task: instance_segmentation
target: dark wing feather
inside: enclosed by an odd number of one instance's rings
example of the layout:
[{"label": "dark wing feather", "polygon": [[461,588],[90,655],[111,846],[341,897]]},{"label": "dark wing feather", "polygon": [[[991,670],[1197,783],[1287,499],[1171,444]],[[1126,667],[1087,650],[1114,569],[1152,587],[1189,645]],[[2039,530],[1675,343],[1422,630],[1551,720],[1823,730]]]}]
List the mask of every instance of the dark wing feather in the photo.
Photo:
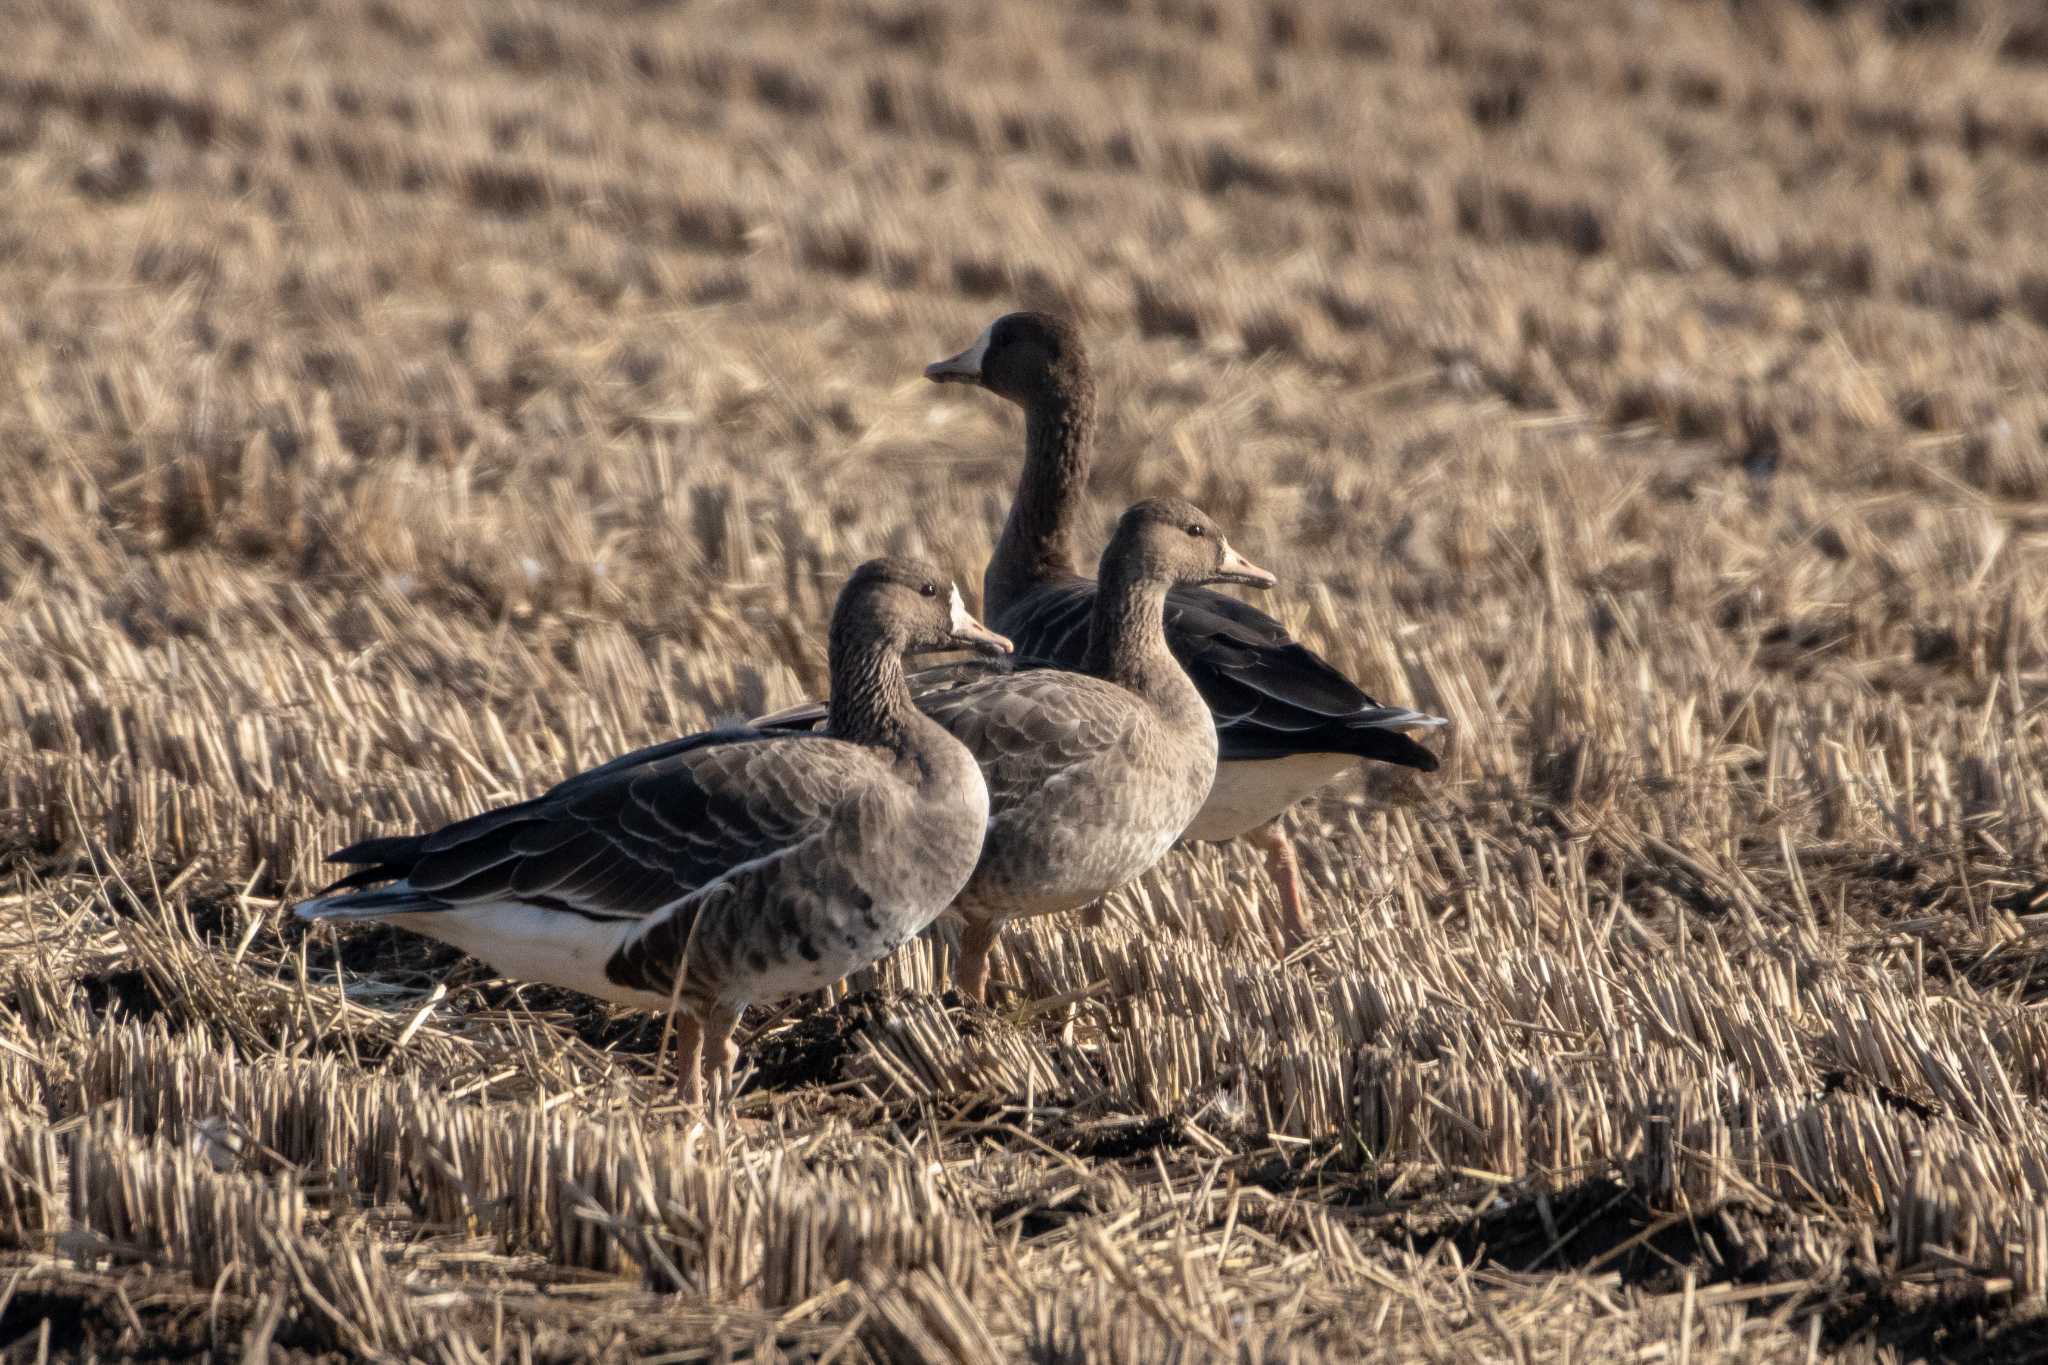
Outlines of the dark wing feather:
[{"label": "dark wing feather", "polygon": [[[1434,754],[1400,733],[1400,729],[1442,722],[1409,710],[1382,706],[1324,660],[1292,638],[1281,622],[1234,598],[1198,587],[1171,591],[1164,617],[1169,644],[1214,713],[1221,761],[1268,759],[1306,753],[1346,753],[1432,772],[1439,764]],[[1076,578],[1043,586],[1021,599],[992,624],[1015,642],[1018,655],[1076,669],[1083,663],[1096,590],[1095,581]]]},{"label": "dark wing feather", "polygon": [[[368,865],[326,888],[330,891],[405,877],[427,852],[461,843],[485,828],[494,828],[571,791],[592,784],[604,775],[749,733],[741,729],[705,732],[645,747],[563,780],[540,796],[516,805],[491,810],[425,834],[375,837],[363,840],[328,855],[325,861],[347,865]],[[540,841],[532,847],[521,847],[519,852],[539,852],[570,837],[574,831],[569,826],[541,824],[529,826],[520,838]]]},{"label": "dark wing feather", "polygon": [[[804,735],[728,729],[652,747],[566,780],[536,799],[489,811],[423,836],[366,840],[332,855],[330,861],[372,863],[329,887],[329,892],[366,887],[380,881],[405,881],[415,911],[512,898],[595,918],[640,918],[695,892],[737,866],[790,848],[822,828],[866,756],[858,748]],[[347,897],[330,908],[345,912]]]},{"label": "dark wing feather", "polygon": [[[1168,597],[1165,621],[1169,644],[1213,712],[1222,762],[1270,759],[1306,753],[1348,754],[1432,772],[1438,767],[1438,757],[1400,731],[1443,723],[1434,717],[1377,702],[1327,662],[1294,639],[1280,622],[1235,598],[1204,589],[1175,589]],[[1024,597],[990,624],[1013,640],[1016,653],[1004,661],[975,660],[923,669],[911,675],[912,690],[925,710],[927,698],[993,675],[1037,667],[1079,670],[1084,662],[1096,591],[1094,580],[1075,578],[1043,586]],[[823,703],[807,703],[756,720],[763,728],[810,730],[822,724],[827,714]]]}]

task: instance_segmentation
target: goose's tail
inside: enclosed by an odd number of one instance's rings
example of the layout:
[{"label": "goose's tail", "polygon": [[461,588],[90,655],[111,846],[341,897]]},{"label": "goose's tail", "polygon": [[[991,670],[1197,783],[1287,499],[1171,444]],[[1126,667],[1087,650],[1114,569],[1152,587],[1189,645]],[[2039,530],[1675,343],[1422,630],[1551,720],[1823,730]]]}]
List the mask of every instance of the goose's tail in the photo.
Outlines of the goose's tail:
[{"label": "goose's tail", "polygon": [[359,866],[322,890],[318,896],[298,904],[294,909],[296,917],[307,920],[379,919],[391,915],[445,909],[448,903],[415,889],[407,879],[424,852],[425,839],[421,836],[367,838],[328,856],[327,862]]},{"label": "goose's tail", "polygon": [[1448,725],[1448,719],[1400,707],[1377,706],[1346,716],[1343,722],[1348,751],[1360,757],[1431,772],[1439,767],[1438,756],[1401,732],[1413,729],[1434,729]]}]

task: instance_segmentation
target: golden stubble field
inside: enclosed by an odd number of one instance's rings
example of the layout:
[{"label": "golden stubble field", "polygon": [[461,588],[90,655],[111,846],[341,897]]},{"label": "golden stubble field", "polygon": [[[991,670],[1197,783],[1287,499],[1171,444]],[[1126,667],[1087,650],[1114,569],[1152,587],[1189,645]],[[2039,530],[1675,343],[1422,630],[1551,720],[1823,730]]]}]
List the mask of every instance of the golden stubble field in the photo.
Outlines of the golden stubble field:
[{"label": "golden stubble field", "polygon": [[[0,1341],[11,1358],[145,1355],[1161,1359],[2039,1358],[2048,1274],[2048,722],[2048,28],[2023,5],[1599,3],[868,0],[551,5],[28,0],[0,56]],[[1295,819],[1324,936],[1283,962],[1255,929],[1272,887],[1248,849],[1184,853],[1114,901],[1107,926],[1013,930],[991,1013],[946,1008],[921,949],[751,1041],[752,1088],[709,1128],[672,1105],[649,1021],[526,987],[394,932],[306,933],[283,912],[350,837],[457,818],[639,743],[795,700],[822,685],[822,619],[843,571],[876,552],[919,550],[976,584],[1018,463],[1015,413],[983,395],[925,385],[917,372],[1019,303],[1065,309],[1087,329],[1103,393],[1097,526],[1139,494],[1187,492],[1283,578],[1280,614],[1379,696],[1451,717],[1440,774],[1362,773]]]}]

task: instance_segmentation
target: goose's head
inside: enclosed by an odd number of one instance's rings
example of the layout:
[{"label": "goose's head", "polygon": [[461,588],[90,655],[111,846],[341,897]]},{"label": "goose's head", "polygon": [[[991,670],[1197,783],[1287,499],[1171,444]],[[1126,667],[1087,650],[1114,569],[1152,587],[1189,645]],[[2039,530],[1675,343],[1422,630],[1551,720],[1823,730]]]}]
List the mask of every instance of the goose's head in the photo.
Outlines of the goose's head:
[{"label": "goose's head", "polygon": [[934,382],[976,384],[1019,405],[1028,406],[1043,399],[1081,391],[1089,383],[1086,356],[1076,328],[1064,319],[1040,312],[1013,312],[996,318],[966,351],[926,366],[925,376]]},{"label": "goose's head", "polygon": [[1233,548],[1213,520],[1192,502],[1177,498],[1155,498],[1136,503],[1122,515],[1104,557],[1105,578],[1113,561],[1128,559],[1145,575],[1175,586],[1224,583],[1270,589],[1277,581],[1274,575],[1250,562]]},{"label": "goose's head", "polygon": [[911,558],[887,557],[871,560],[858,567],[842,589],[833,617],[834,633],[847,629],[878,634],[906,655],[967,648],[996,655],[1011,653],[1012,642],[981,624],[966,609],[957,586],[935,567]]}]

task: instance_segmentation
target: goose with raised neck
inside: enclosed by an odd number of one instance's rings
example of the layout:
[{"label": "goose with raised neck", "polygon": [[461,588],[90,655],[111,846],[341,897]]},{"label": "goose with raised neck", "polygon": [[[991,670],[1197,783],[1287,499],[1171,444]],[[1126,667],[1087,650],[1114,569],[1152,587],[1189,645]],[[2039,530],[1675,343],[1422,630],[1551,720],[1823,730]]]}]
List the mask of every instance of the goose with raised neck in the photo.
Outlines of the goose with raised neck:
[{"label": "goose with raised neck", "polygon": [[1142,501],[1125,512],[1104,553],[1082,670],[1040,667],[922,693],[917,704],[975,754],[990,792],[990,825],[978,866],[954,905],[961,927],[954,983],[968,999],[985,1000],[990,952],[1005,923],[1017,918],[1088,906],[1150,868],[1181,836],[1209,794],[1216,770],[1216,734],[1208,708],[1166,642],[1165,597],[1174,587],[1212,582],[1269,587],[1274,578],[1236,552],[1206,513],[1182,499]]},{"label": "goose with raised neck", "polygon": [[[1275,936],[1287,947],[1313,932],[1295,852],[1280,820],[1286,810],[1362,758],[1433,772],[1438,758],[1401,731],[1442,726],[1443,719],[1405,708],[1383,706],[1292,636],[1280,622],[1227,595],[1183,587],[1170,594],[1164,611],[1168,641],[1218,719],[1220,766],[1212,792],[1186,837],[1203,842],[1246,837],[1263,851],[1279,897]],[[1096,585],[1076,571],[1068,545],[1082,503],[1094,437],[1095,383],[1079,332],[1068,320],[1042,312],[1016,312],[995,319],[969,349],[925,368],[927,379],[980,386],[1024,409],[1027,455],[1012,508],[984,577],[984,609],[989,621],[1017,641],[1019,658],[1081,668]]]}]

